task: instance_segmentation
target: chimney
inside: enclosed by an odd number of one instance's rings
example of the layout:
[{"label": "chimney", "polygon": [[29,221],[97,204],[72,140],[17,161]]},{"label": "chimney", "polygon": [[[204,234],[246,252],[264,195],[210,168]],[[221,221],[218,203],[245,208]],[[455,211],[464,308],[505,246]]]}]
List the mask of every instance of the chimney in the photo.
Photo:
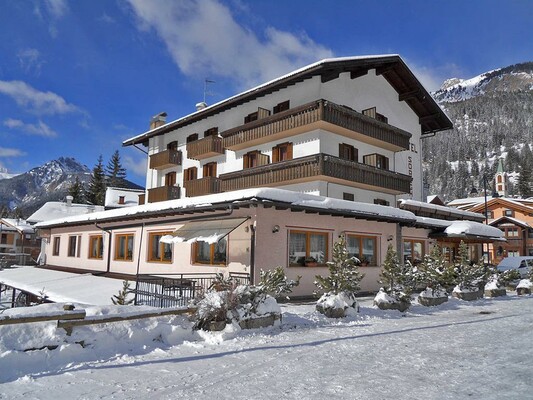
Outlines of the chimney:
[{"label": "chimney", "polygon": [[67,196],[66,197],[66,202],[67,206],[70,206],[68,207],[72,206],[73,198],[74,197],[69,195]]},{"label": "chimney", "polygon": [[196,110],[199,111],[206,108],[207,107],[207,103],[203,102],[201,102],[196,104]]},{"label": "chimney", "polygon": [[150,121],[150,130],[152,130],[165,124],[166,122],[167,113],[166,112],[162,112],[152,117]]}]

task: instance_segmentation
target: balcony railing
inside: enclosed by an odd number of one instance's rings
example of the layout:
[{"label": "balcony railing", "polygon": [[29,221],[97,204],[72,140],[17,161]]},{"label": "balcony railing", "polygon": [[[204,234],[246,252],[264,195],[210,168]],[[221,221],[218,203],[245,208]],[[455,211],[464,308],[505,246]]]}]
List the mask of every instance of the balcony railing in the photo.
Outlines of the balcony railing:
[{"label": "balcony railing", "polygon": [[190,180],[183,183],[184,187],[186,191],[185,195],[188,197],[193,197],[210,194],[220,193],[220,179],[215,177],[203,177],[205,178]]},{"label": "balcony railing", "polygon": [[150,168],[159,170],[164,169],[170,168],[177,165],[181,165],[182,161],[182,155],[181,151],[175,150],[167,150],[151,155],[150,156]]},{"label": "balcony railing", "polygon": [[286,161],[224,174],[220,176],[221,184],[220,188],[223,192],[255,187],[269,186],[323,179],[341,184],[394,194],[409,193],[411,181],[410,176],[382,169],[324,154],[319,154]]},{"label": "balcony railing", "polygon": [[338,105],[325,100],[319,100],[289,110],[224,131],[220,134],[224,138],[223,147],[233,150],[239,150],[259,144],[264,143],[280,138],[305,132],[314,129],[323,128],[357,140],[377,145],[392,151],[400,151],[409,149],[410,133],[401,129],[362,114],[347,107]]},{"label": "balcony railing", "polygon": [[202,139],[187,143],[186,145],[187,153],[187,157],[190,159],[200,160],[222,154],[224,154],[224,149],[222,139],[221,137],[212,135],[214,136],[209,136]]},{"label": "balcony railing", "polygon": [[180,199],[180,186],[163,186],[159,187],[148,189],[148,203],[152,203],[169,200]]}]

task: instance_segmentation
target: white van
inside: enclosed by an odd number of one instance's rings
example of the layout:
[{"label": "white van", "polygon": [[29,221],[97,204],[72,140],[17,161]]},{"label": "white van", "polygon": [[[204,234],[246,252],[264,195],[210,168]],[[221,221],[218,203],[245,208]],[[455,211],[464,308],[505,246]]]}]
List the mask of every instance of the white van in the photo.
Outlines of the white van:
[{"label": "white van", "polygon": [[522,278],[527,278],[530,272],[533,268],[533,256],[517,256],[513,257],[506,257],[498,264],[497,269],[498,271],[503,272],[503,271],[515,269],[519,271]]}]

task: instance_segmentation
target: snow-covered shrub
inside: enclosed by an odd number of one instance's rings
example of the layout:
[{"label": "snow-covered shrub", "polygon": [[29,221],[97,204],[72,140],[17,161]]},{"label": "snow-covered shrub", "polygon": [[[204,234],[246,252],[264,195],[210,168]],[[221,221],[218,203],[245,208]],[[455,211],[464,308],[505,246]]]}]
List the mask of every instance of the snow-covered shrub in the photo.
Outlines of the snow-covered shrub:
[{"label": "snow-covered shrub", "polygon": [[198,301],[194,329],[213,330],[223,329],[227,323],[236,323],[242,328],[253,328],[262,326],[273,325],[276,321],[281,319],[281,310],[275,298],[268,293],[286,293],[299,283],[287,280],[282,269],[272,274],[262,273],[261,283],[257,286],[239,285],[231,278],[225,278],[222,274],[218,275],[210,289],[202,299]]},{"label": "snow-covered shrub", "polygon": [[261,291],[270,295],[277,299],[284,296],[288,299],[290,298],[286,295],[290,293],[294,287],[298,286],[301,278],[299,275],[296,280],[288,279],[282,266],[279,266],[274,269],[265,271],[261,270],[260,273],[260,281],[257,286]]},{"label": "snow-covered shrub", "polygon": [[528,279],[521,279],[516,288],[517,294],[518,295],[530,295],[531,293],[531,289],[533,286],[532,280]]},{"label": "snow-covered shrub", "polygon": [[344,317],[354,310],[357,312],[358,308],[355,296],[360,289],[359,285],[364,275],[360,273],[358,268],[360,261],[356,258],[350,256],[347,249],[344,235],[340,235],[338,240],[334,245],[333,253],[332,257],[333,261],[327,263],[329,275],[325,277],[319,275],[315,276],[315,284],[319,291],[323,293],[317,303],[316,310],[329,317]]},{"label": "snow-covered shrub", "polygon": [[468,249],[466,244],[462,240],[459,247],[459,253],[454,266],[456,277],[456,284],[452,294],[456,297],[466,300],[473,300],[482,296],[485,283],[489,271],[486,266],[468,261]]},{"label": "snow-covered shrub", "polygon": [[489,277],[488,281],[484,287],[484,295],[487,297],[497,297],[506,295],[506,291],[505,286],[500,280],[501,274],[494,274]]},{"label": "snow-covered shrub", "polygon": [[117,295],[113,295],[111,299],[113,304],[116,305],[129,305],[133,303],[134,302],[134,298],[129,298],[128,300],[128,296],[133,293],[133,292],[130,286],[130,282],[126,280],[124,281],[123,282],[123,288],[119,291]]},{"label": "snow-covered shrub", "polygon": [[439,246],[434,246],[429,254],[425,255],[423,260],[418,266],[418,280],[425,285],[425,289],[419,294],[418,300],[420,304],[427,306],[433,306],[441,304],[448,300],[448,295],[445,288],[453,284],[454,274],[453,269],[447,262],[443,256]]},{"label": "snow-covered shrub", "polygon": [[[382,266],[379,283],[383,285],[373,302],[381,309],[389,309],[393,308],[400,309],[405,309],[409,307],[411,300],[410,296],[416,281],[416,274],[414,269],[410,262],[406,262],[404,266],[401,264],[396,252],[391,244],[389,245],[387,251],[385,260]],[[388,306],[394,304],[396,306]],[[387,295],[384,300],[385,294]]]}]

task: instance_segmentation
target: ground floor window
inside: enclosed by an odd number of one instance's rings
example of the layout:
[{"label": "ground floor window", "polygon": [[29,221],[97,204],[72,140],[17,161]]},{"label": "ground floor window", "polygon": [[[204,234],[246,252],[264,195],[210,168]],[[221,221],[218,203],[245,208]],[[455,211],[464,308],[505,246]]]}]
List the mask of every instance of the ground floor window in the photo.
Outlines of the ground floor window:
[{"label": "ground floor window", "polygon": [[102,259],[103,257],[103,239],[102,235],[94,235],[89,237],[89,259]]},{"label": "ground floor window", "polygon": [[312,266],[325,264],[328,259],[328,232],[299,231],[295,230],[291,230],[289,233],[289,265],[296,266]]},{"label": "ground floor window", "polygon": [[414,265],[419,263],[423,260],[425,248],[424,250],[424,242],[419,240],[404,240],[403,244],[403,248],[404,262],[410,261]]},{"label": "ground floor window", "polygon": [[73,235],[75,236],[69,236],[68,256],[71,257],[80,257],[81,240],[81,236],[77,235]]},{"label": "ground floor window", "polygon": [[368,265],[377,265],[377,237],[348,234],[346,236],[346,246],[350,257],[354,257],[358,258],[363,266]]},{"label": "ground floor window", "polygon": [[193,248],[193,263],[200,264],[221,265],[225,265],[227,261],[227,238],[221,238],[217,243],[211,244],[206,242],[200,241],[194,243]]},{"label": "ground floor window", "polygon": [[53,256],[59,256],[60,244],[60,237],[58,236],[53,238]]},{"label": "ground floor window", "polygon": [[115,251],[115,260],[129,261],[133,261],[133,246],[134,234],[116,234]]},{"label": "ground floor window", "polygon": [[170,232],[160,232],[156,233],[149,233],[149,246],[148,261],[157,262],[163,262],[168,263],[172,262],[172,244],[168,243],[164,243],[159,240],[164,236],[172,234]]}]

